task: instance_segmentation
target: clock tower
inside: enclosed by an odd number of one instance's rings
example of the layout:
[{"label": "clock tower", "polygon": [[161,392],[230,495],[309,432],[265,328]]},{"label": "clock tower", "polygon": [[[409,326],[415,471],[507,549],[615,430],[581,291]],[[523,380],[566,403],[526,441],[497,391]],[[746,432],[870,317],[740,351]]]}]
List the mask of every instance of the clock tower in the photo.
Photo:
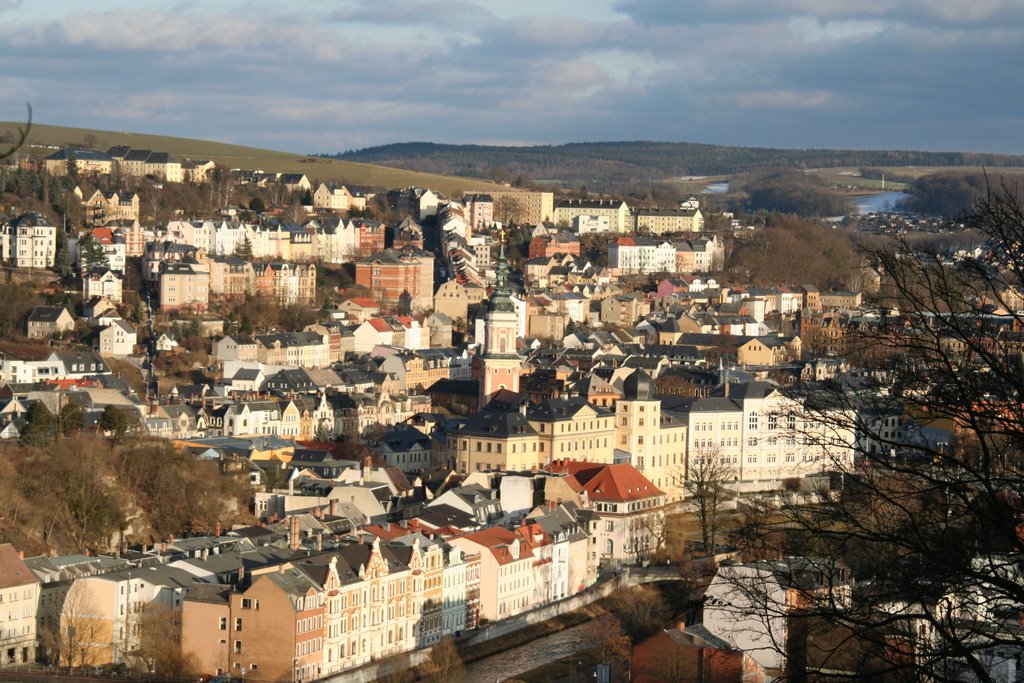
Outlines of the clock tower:
[{"label": "clock tower", "polygon": [[500,252],[496,269],[496,285],[485,318],[485,328],[479,398],[479,405],[481,409],[491,401],[495,394],[503,389],[518,393],[520,384],[520,361],[516,347],[518,319],[509,288],[509,271],[505,254],[504,233],[502,231]]}]

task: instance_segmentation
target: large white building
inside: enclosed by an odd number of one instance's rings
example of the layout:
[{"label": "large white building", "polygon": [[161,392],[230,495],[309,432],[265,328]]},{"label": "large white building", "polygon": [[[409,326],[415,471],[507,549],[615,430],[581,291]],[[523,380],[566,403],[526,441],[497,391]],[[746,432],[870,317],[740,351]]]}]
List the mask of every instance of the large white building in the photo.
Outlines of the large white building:
[{"label": "large white building", "polygon": [[27,213],[0,227],[0,251],[4,260],[19,268],[52,268],[55,262],[57,229],[43,216],[37,213]]},{"label": "large white building", "polygon": [[660,242],[642,237],[621,237],[609,243],[608,248],[608,267],[622,275],[661,273],[674,273],[676,269],[676,248],[671,242],[665,241]]}]

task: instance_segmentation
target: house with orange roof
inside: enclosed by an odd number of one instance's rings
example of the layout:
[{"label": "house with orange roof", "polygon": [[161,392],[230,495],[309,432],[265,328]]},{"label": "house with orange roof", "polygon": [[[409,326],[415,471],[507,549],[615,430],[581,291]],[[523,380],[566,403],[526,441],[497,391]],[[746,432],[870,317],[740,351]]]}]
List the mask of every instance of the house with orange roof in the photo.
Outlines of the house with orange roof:
[{"label": "house with orange roof", "polygon": [[658,551],[667,496],[631,464],[624,463],[607,465],[590,462],[570,461],[552,461],[548,471],[565,472],[577,480],[588,496],[595,513],[590,523],[589,533],[592,539],[592,560],[602,564],[623,562],[631,563],[652,557]]},{"label": "house with orange roof", "polygon": [[338,307],[339,310],[345,313],[350,320],[357,323],[361,323],[372,317],[380,314],[381,310],[380,303],[373,299],[368,297],[352,297],[342,302]]}]

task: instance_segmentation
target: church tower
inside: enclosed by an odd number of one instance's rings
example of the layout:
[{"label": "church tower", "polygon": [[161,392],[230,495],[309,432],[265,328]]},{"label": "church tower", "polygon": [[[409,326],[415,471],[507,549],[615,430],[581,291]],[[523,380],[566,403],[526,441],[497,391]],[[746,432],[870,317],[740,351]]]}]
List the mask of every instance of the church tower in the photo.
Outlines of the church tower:
[{"label": "church tower", "polygon": [[488,311],[485,317],[485,329],[479,399],[479,407],[482,408],[490,402],[496,393],[503,389],[518,393],[520,384],[520,361],[516,347],[518,319],[509,288],[509,271],[505,254],[504,233],[502,233],[500,252],[496,269],[496,286],[488,307]]}]

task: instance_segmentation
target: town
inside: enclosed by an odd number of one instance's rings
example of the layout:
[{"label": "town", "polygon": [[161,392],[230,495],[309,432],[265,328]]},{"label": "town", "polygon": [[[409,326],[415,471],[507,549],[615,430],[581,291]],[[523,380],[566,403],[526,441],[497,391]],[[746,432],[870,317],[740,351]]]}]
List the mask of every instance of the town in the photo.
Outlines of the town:
[{"label": "town", "polygon": [[[168,531],[138,510],[103,516],[79,501],[44,531],[17,531],[13,480],[0,557],[0,665],[168,674],[186,673],[258,681],[369,681],[419,666],[446,674],[439,653],[502,637],[510,624],[532,624],[653,580],[688,581],[695,599],[671,611],[696,617],[639,638],[593,671],[614,680],[763,681],[887,672],[904,661],[950,646],[951,632],[969,628],[947,680],[1020,680],[1022,604],[998,580],[1020,583],[1017,480],[1008,469],[991,492],[999,511],[985,509],[1013,541],[970,536],[962,562],[999,565],[961,586],[951,579],[930,586],[932,601],[882,587],[888,572],[862,558],[869,551],[829,545],[829,530],[867,521],[836,516],[817,536],[808,516],[928,483],[928,507],[890,509],[891,522],[939,518],[961,531],[984,494],[952,495],[948,460],[986,450],[968,434],[974,419],[1009,423],[1021,409],[1000,369],[1020,354],[1022,290],[997,274],[953,312],[915,297],[908,260],[859,255],[848,269],[817,278],[767,282],[730,265],[736,253],[773,231],[687,195],[670,206],[630,206],[626,200],[523,188],[467,188],[457,197],[424,187],[358,187],[333,179],[225,167],[156,150],[76,147],[12,157],[3,171],[10,215],[0,218],[7,311],[0,327],[0,436],[8,449],[42,453],[151,448],[223,481],[205,512]],[[941,364],[955,377],[981,354],[991,368],[990,387],[970,386],[970,417],[956,412]],[[933,264],[960,273],[975,259],[1012,272],[1020,243],[1006,251],[951,249]],[[941,221],[870,217],[863,233],[939,232]],[[177,186],[209,198],[206,211],[169,204]],[[48,206],[15,182],[49,187]],[[810,608],[824,602],[839,621],[825,624]],[[758,538],[742,526],[756,522],[777,527]],[[1015,467],[1017,452],[1008,445],[1000,466]]]}]

